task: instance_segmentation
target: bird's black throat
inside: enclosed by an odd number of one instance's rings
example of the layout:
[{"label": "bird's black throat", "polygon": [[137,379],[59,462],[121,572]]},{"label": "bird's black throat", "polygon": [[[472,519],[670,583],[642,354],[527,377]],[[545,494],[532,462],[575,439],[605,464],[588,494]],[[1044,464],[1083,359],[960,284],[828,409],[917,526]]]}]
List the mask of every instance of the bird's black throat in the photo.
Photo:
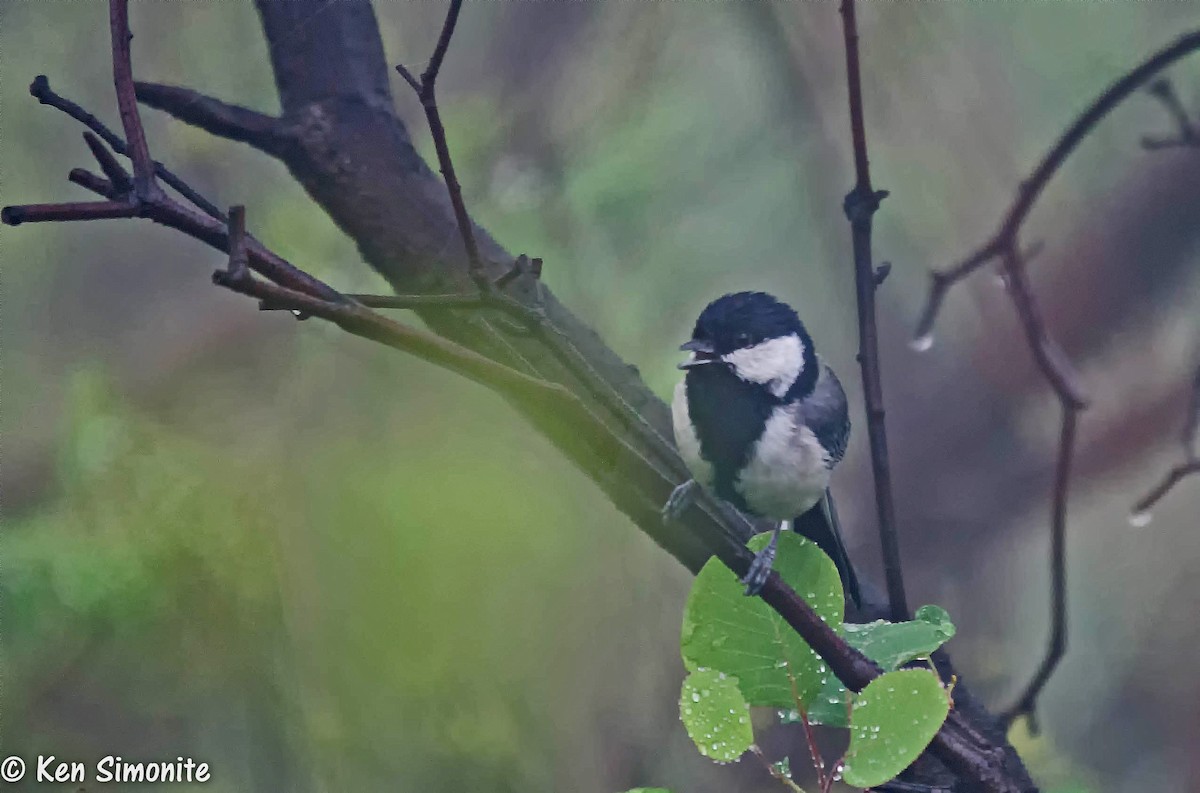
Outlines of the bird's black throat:
[{"label": "bird's black throat", "polygon": [[714,467],[713,489],[718,496],[747,514],[755,514],[735,487],[739,473],[748,461],[754,445],[761,436],[774,408],[781,402],[763,387],[741,380],[726,364],[710,364],[689,369],[685,379],[685,385],[689,417],[699,440],[702,457]]}]

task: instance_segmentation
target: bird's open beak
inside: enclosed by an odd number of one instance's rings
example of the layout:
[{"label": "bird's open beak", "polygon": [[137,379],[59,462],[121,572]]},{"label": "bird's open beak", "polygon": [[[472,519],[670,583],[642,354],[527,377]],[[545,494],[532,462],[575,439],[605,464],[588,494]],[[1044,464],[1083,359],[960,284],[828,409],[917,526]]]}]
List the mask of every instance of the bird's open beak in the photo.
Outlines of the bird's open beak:
[{"label": "bird's open beak", "polygon": [[678,368],[685,370],[697,366],[714,362],[718,360],[714,349],[709,342],[702,341],[694,339],[680,346],[680,350],[687,351],[692,353],[691,357],[687,360],[678,364]]}]

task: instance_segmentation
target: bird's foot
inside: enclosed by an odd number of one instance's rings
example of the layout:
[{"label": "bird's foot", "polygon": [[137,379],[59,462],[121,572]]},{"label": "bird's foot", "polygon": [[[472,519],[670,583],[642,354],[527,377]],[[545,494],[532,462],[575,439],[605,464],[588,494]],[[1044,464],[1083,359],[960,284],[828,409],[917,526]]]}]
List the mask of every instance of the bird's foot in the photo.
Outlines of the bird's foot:
[{"label": "bird's foot", "polygon": [[741,583],[746,584],[745,596],[753,596],[759,594],[766,582],[772,570],[778,544],[778,539],[783,523],[773,531],[769,544],[756,554],[745,576],[741,579]]},{"label": "bird's foot", "polygon": [[672,522],[678,520],[686,509],[694,502],[698,484],[694,479],[690,479],[675,488],[662,508],[662,515],[664,522]]}]

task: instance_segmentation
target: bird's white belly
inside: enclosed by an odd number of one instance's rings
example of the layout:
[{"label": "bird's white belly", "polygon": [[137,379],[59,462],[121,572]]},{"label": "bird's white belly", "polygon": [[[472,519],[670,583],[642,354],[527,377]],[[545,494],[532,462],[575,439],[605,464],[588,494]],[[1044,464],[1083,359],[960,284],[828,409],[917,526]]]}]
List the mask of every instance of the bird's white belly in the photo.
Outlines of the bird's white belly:
[{"label": "bird's white belly", "polygon": [[754,446],[747,464],[735,485],[750,508],[759,515],[774,520],[788,520],[805,512],[820,500],[829,484],[830,473],[827,453],[809,428],[797,422],[794,411],[780,408],[768,419],[763,433]]}]

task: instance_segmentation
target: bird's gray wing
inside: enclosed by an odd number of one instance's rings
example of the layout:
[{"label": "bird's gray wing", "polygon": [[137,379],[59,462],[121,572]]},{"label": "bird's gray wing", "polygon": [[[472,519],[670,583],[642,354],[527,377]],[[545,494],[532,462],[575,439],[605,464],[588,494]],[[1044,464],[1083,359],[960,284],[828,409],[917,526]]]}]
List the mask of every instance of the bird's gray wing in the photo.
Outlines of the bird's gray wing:
[{"label": "bird's gray wing", "polygon": [[822,364],[822,370],[813,391],[800,405],[801,419],[808,426],[829,454],[829,468],[834,466],[843,458],[848,442],[851,429],[847,399],[840,383],[832,370]]}]

